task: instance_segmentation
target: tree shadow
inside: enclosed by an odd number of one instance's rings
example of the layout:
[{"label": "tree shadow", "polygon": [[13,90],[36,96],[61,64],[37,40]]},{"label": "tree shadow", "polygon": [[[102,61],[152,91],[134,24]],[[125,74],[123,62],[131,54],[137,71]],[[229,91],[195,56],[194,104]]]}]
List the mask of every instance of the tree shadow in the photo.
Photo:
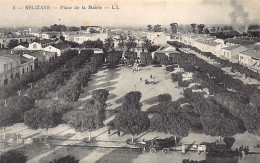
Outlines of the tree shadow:
[{"label": "tree shadow", "polygon": [[152,97],[141,102],[145,104],[151,105],[155,104],[159,102],[158,100],[158,96],[153,96],[155,97]]},{"label": "tree shadow", "polygon": [[115,149],[107,154],[106,154],[98,160],[95,162],[98,163],[111,162],[115,163],[119,162],[126,163],[132,163],[141,153],[140,151],[136,149],[131,149],[122,148],[118,149]]},{"label": "tree shadow", "polygon": [[116,100],[115,99],[115,103],[119,103],[118,104],[126,102],[125,101],[125,100],[124,96],[120,98]]},{"label": "tree shadow", "polygon": [[105,89],[105,87],[113,86],[114,85],[118,83],[117,81],[108,81],[110,82],[105,82],[101,84],[95,85],[92,87],[95,88],[91,90],[98,89],[102,89],[100,88]]},{"label": "tree shadow", "polygon": [[109,93],[109,95],[107,101],[108,101],[117,97],[117,95],[112,93]]},{"label": "tree shadow", "polygon": [[109,87],[105,88],[106,90],[111,91],[115,89],[117,87]]}]

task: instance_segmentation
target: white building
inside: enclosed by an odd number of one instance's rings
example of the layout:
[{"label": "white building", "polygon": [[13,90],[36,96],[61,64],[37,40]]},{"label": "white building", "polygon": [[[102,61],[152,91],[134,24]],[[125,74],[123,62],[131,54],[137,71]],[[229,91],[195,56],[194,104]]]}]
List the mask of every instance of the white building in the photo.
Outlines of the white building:
[{"label": "white building", "polygon": [[74,38],[74,42],[76,42],[80,44],[81,44],[85,41],[91,40],[92,41],[98,40],[99,39],[104,42],[108,37],[108,33],[93,33],[91,34],[75,35]]},{"label": "white building", "polygon": [[233,45],[235,46],[231,46],[222,48],[222,52],[221,56],[228,59],[229,60],[236,62],[240,61],[239,60],[239,52],[245,51],[248,49],[244,47],[239,45]]},{"label": "white building", "polygon": [[57,43],[59,44],[50,45],[44,48],[43,50],[50,52],[54,52],[57,53],[58,58],[61,54],[62,54],[70,50],[71,48],[71,46],[65,43]]}]

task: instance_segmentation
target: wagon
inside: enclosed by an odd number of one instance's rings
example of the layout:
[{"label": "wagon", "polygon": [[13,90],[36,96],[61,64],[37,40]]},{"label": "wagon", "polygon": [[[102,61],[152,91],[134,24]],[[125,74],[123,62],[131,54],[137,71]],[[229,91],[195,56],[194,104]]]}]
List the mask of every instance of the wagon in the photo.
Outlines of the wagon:
[{"label": "wagon", "polygon": [[140,148],[138,149],[142,149],[147,152],[155,153],[159,151],[161,151],[165,154],[170,154],[170,151],[176,146],[175,139],[172,137],[164,139],[160,139],[154,138],[154,139],[142,142],[138,142],[136,145]]}]

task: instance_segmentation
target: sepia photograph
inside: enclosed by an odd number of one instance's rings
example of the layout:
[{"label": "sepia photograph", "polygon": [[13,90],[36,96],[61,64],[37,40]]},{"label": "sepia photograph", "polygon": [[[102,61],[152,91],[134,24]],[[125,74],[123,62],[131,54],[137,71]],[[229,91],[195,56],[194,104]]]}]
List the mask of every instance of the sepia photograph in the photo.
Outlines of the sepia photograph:
[{"label": "sepia photograph", "polygon": [[260,163],[260,0],[255,0],[0,0],[0,163]]}]

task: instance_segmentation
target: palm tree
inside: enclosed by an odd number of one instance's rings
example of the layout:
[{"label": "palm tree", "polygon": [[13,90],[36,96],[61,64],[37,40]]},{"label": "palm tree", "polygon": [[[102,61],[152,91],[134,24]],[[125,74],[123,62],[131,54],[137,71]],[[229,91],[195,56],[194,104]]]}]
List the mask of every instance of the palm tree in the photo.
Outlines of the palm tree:
[{"label": "palm tree", "polygon": [[151,40],[147,39],[145,39],[143,44],[142,47],[143,49],[147,49],[147,51],[151,51],[150,50],[152,46]]},{"label": "palm tree", "polygon": [[177,33],[177,29],[178,25],[177,23],[171,23],[170,26],[171,26],[172,34],[176,34]]},{"label": "palm tree", "polygon": [[152,29],[152,25],[147,25],[148,31],[150,31],[151,33]]},{"label": "palm tree", "polygon": [[136,42],[135,43],[136,39],[135,37],[129,37],[128,42],[126,42],[126,44],[127,50],[131,50],[132,48],[132,50],[137,47],[137,43]]},{"label": "palm tree", "polygon": [[126,38],[125,36],[121,34],[119,38],[119,44],[118,45],[121,50],[124,51],[125,46],[125,42]]},{"label": "palm tree", "polygon": [[161,32],[162,30],[162,28],[160,24],[158,24],[154,26],[154,32]]}]

